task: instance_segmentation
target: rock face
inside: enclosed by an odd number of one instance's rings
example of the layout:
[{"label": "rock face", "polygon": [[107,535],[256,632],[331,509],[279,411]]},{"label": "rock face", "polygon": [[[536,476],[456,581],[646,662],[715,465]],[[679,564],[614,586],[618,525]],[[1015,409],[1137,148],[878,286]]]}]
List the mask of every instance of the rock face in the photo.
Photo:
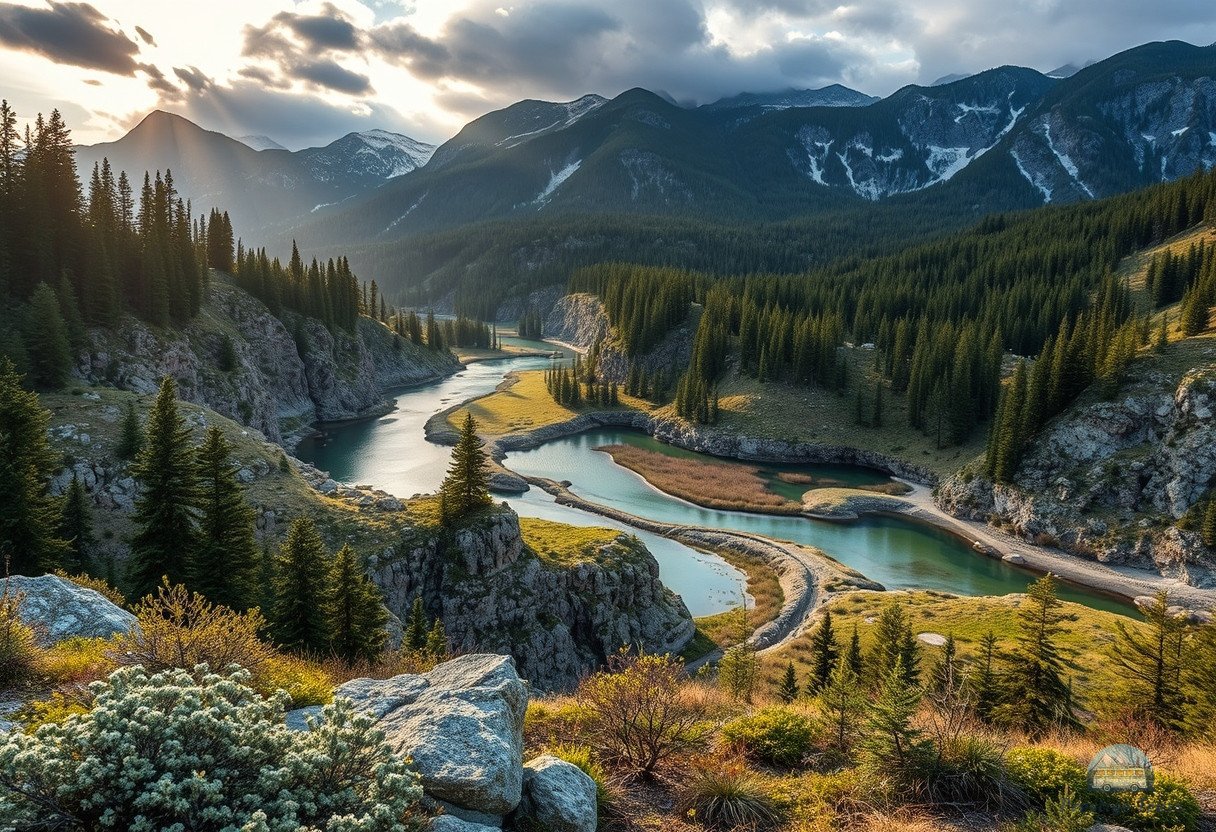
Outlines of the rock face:
[{"label": "rock face", "polygon": [[[163,375],[171,375],[178,381],[180,397],[206,406],[281,443],[315,421],[333,421],[370,414],[386,406],[383,389],[438,378],[459,368],[451,354],[433,352],[400,338],[376,322],[361,317],[355,332],[330,332],[319,321],[286,312],[278,318],[263,304],[218,276],[213,278],[202,313],[188,325],[176,331],[155,330],[135,318],[128,318],[116,332],[94,330],[90,350],[79,359],[77,375],[93,383],[105,382],[140,393],[154,393]],[[220,356],[225,344],[231,344],[235,362],[230,370],[221,369]]]},{"label": "rock face", "polygon": [[14,576],[0,580],[0,591],[20,596],[19,617],[33,629],[41,644],[48,646],[71,637],[104,638],[129,631],[135,624],[136,619],[131,613],[118,607],[98,592],[56,575],[44,575],[39,577]]},{"label": "rock face", "polygon": [[1056,544],[1070,551],[1100,560],[1152,568],[1198,586],[1216,586],[1216,560],[1195,531],[1174,525],[1203,501],[1216,474],[1216,371],[1211,365],[1173,377],[1138,362],[1113,401],[1086,397],[1048,425],[1021,464],[1013,484],[995,484],[980,476],[961,473],[942,483],[935,498],[944,509],[956,515],[1000,524],[1032,541]]},{"label": "rock face", "polygon": [[550,832],[595,832],[597,825],[597,808],[596,785],[592,778],[572,764],[551,755],[543,755],[524,764],[523,801],[518,812]]},{"label": "rock face", "polygon": [[[520,805],[524,776],[522,764],[523,722],[528,700],[528,688],[516,672],[513,660],[507,656],[470,654],[442,664],[424,675],[405,674],[384,680],[356,679],[337,687],[335,696],[351,700],[357,710],[373,716],[395,754],[413,759],[426,794],[455,817],[499,827],[503,817]],[[288,725],[299,728],[301,712],[291,712]]]},{"label": "rock face", "polygon": [[441,618],[452,646],[459,651],[496,651],[514,656],[522,674],[540,689],[567,689],[624,645],[640,646],[649,652],[678,652],[692,636],[695,628],[683,602],[660,582],[656,560],[637,539],[623,534],[592,559],[570,564],[546,563],[522,544],[518,516],[503,505],[454,533],[413,530],[397,545],[368,560],[372,578],[384,590],[389,611],[400,617],[406,616],[416,595],[425,599],[429,616]]}]

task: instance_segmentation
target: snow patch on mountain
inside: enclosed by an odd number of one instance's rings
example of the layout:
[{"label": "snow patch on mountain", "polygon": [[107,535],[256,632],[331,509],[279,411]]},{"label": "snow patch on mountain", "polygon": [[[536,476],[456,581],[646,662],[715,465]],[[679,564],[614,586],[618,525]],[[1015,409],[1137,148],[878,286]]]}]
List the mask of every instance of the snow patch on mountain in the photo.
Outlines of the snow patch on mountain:
[{"label": "snow patch on mountain", "polygon": [[356,155],[369,155],[389,161],[383,178],[390,179],[402,175],[425,165],[436,149],[435,145],[421,142],[407,136],[378,129],[355,133],[367,146],[356,151]]},{"label": "snow patch on mountain", "polygon": [[1079,187],[1086,192],[1091,199],[1094,195],[1092,191],[1080,178],[1079,170],[1068,154],[1059,152],[1051,135],[1049,122],[1045,119],[1041,124],[1040,133],[1044,138],[1050,151],[1054,154],[1060,164]]},{"label": "snow patch on mountain", "polygon": [[986,105],[982,106],[969,104],[960,102],[956,105],[962,112],[953,120],[956,124],[961,123],[962,119],[968,115],[974,113],[985,113],[995,115],[999,115],[1002,111],[994,105]]},{"label": "snow patch on mountain", "polygon": [[967,166],[971,159],[969,155],[970,149],[966,147],[942,147],[930,144],[926,149],[930,152],[925,164],[933,172],[936,178],[929,184],[935,184],[946,181]]},{"label": "snow patch on mountain", "polygon": [[1031,184],[1043,194],[1045,203],[1050,203],[1052,198],[1052,190],[1041,180],[1029,172],[1022,162],[1016,150],[1011,148],[1010,155],[1022,176]]},{"label": "snow patch on mountain", "polygon": [[536,129],[504,138],[495,143],[495,146],[507,149],[514,147],[536,136],[569,127],[607,103],[607,99],[597,95],[589,94],[573,101],[557,104],[559,111],[551,123]]},{"label": "snow patch on mountain", "polygon": [[532,204],[542,206],[547,203],[552,194],[571,176],[578,170],[582,163],[581,159],[569,163],[559,170],[550,172],[550,181],[534,200]]},{"label": "snow patch on mountain", "polygon": [[406,211],[395,219],[385,227],[381,233],[386,233],[398,225],[403,221],[419,207],[429,194],[429,190],[421,195]]}]

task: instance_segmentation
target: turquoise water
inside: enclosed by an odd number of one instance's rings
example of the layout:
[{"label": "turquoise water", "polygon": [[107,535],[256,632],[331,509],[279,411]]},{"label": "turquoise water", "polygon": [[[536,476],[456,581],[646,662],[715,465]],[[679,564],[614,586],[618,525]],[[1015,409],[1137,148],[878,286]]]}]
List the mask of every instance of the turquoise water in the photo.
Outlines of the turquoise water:
[{"label": "turquoise water", "polygon": [[[1036,576],[975,552],[957,538],[934,527],[895,517],[870,517],[848,524],[702,508],[660,491],[595,447],[612,444],[630,444],[675,455],[697,456],[694,452],[673,448],[632,430],[600,429],[546,443],[538,449],[510,453],[505,464],[521,474],[571,481],[574,492],[587,499],[658,521],[743,531],[814,546],[889,588],[926,588],[964,595],[999,595],[1023,591]],[[402,497],[436,491],[444,475],[451,449],[423,441],[423,425],[432,414],[493,390],[506,371],[548,367],[549,358],[535,357],[472,364],[464,371],[441,382],[404,391],[397,398],[397,410],[383,418],[333,427],[299,445],[295,455],[324,469],[340,481],[373,485]],[[657,557],[663,582],[682,596],[694,615],[712,614],[739,603],[744,577],[725,562],[665,538],[620,525],[599,516],[555,504],[551,496],[536,489],[507,501],[521,514],[578,525],[612,526],[638,535]],[[861,484],[888,479],[881,472],[847,466],[764,465],[774,489],[786,485],[775,478],[781,470]],[[1102,609],[1131,615],[1131,606],[1075,586],[1061,585],[1060,597]],[[792,486],[791,494],[800,494],[805,486]]]}]

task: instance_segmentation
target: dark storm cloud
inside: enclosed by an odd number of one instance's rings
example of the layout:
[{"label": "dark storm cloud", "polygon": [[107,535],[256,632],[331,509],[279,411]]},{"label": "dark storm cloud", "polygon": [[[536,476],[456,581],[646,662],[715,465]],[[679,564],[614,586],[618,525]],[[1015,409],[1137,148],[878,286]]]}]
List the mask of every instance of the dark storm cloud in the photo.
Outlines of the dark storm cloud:
[{"label": "dark storm cloud", "polygon": [[140,26],[135,26],[135,31],[145,43],[152,46],[156,46],[155,40],[151,34]]},{"label": "dark storm cloud", "polygon": [[62,3],[48,2],[48,9],[0,4],[0,44],[15,49],[39,54],[55,62],[130,76],[138,67],[135,57],[139,52],[139,46],[125,34],[110,27],[108,18],[91,5],[84,3]]},{"label": "dark storm cloud", "polygon": [[288,71],[291,76],[322,88],[354,95],[362,95],[373,91],[368,77],[348,70],[332,61],[321,60],[319,61],[308,61],[292,65]]},{"label": "dark storm cloud", "polygon": [[287,26],[313,49],[322,50],[330,49],[346,51],[355,49],[358,42],[358,31],[354,25],[332,5],[327,4],[321,15],[302,15],[286,12],[276,15],[274,20]]},{"label": "dark storm cloud", "polygon": [[189,90],[180,103],[174,104],[171,109],[205,127],[231,135],[270,134],[287,146],[293,148],[325,144],[350,131],[380,128],[418,135],[417,125],[406,123],[394,109],[372,102],[364,112],[354,112],[350,108],[334,105],[313,95],[274,90],[256,82],[240,81],[229,87],[214,85],[200,91]]},{"label": "dark storm cloud", "polygon": [[211,85],[211,79],[196,67],[193,66],[188,68],[174,67],[173,71],[177,78],[183,82],[190,89],[196,91],[200,91]]}]

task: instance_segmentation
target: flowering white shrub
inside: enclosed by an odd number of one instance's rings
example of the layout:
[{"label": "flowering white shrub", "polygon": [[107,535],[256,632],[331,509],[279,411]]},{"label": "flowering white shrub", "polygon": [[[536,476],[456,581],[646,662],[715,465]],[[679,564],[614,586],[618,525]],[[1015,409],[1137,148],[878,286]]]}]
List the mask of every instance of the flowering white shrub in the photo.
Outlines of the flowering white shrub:
[{"label": "flowering white shrub", "polygon": [[141,667],[117,669],[105,682],[94,683],[95,705],[92,711],[39,727],[33,734],[10,733],[0,746],[0,828],[153,832],[171,829],[198,832],[411,832],[423,828],[424,814],[417,805],[422,794],[416,773],[394,757],[369,718],[355,713],[348,701],[325,707],[323,719],[307,733],[288,730],[283,723],[285,694],[265,699],[249,688],[249,672],[239,669],[215,675],[202,665],[193,671],[172,670],[150,675]]}]

